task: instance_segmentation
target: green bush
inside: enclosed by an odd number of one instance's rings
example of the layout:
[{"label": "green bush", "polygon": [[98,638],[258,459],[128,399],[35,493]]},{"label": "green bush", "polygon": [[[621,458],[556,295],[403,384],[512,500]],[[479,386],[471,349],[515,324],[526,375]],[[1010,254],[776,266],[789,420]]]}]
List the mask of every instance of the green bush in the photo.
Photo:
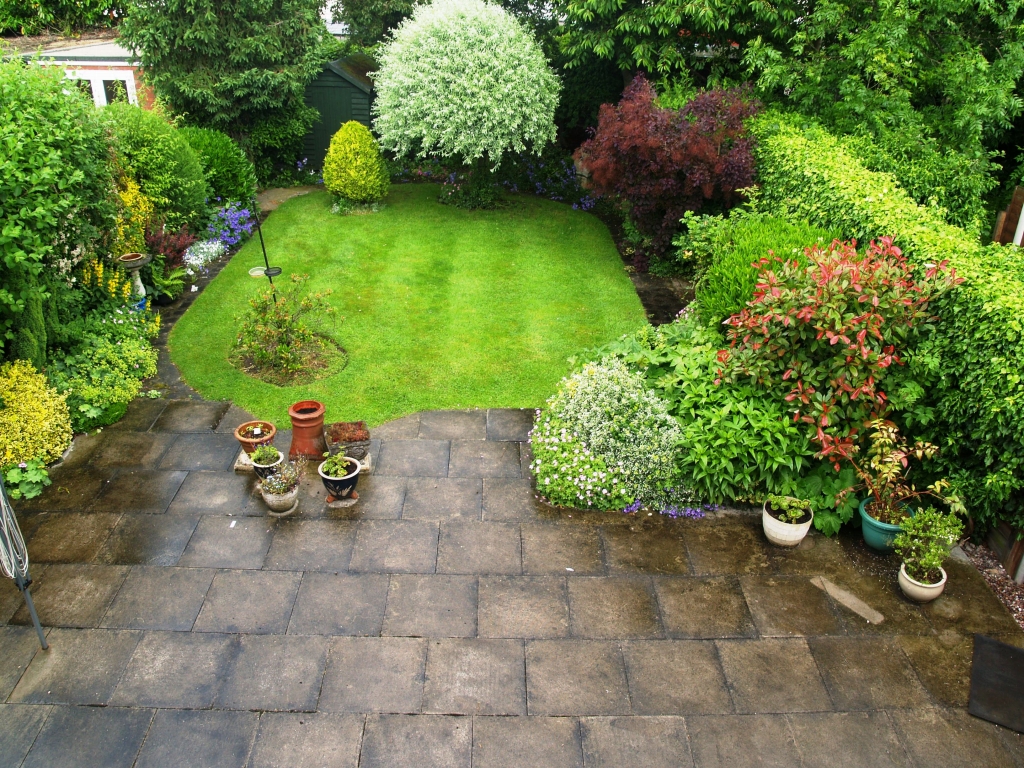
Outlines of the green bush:
[{"label": "green bush", "polygon": [[205,168],[212,195],[223,204],[238,201],[246,203],[252,200],[256,193],[256,180],[254,167],[237,144],[225,134],[215,130],[189,126],[180,129],[180,133],[196,153]]},{"label": "green bush", "polygon": [[113,26],[124,13],[126,4],[118,0],[5,0],[0,5],[0,35],[35,35],[45,30],[54,30],[66,33],[89,28]]},{"label": "green bush", "polygon": [[920,383],[918,396],[930,401],[932,420],[918,425],[917,436],[941,446],[935,472],[950,477],[981,530],[1001,520],[1024,527],[1024,374],[1024,325],[1024,261],[1018,248],[982,245],[959,228],[946,224],[935,210],[917,205],[891,175],[867,170],[837,139],[818,127],[804,127],[789,117],[772,112],[752,120],[752,129],[758,140],[756,151],[762,188],[756,205],[764,212],[810,221],[813,225],[838,229],[844,237],[855,237],[862,242],[889,234],[916,264],[937,264],[947,261],[966,282],[935,304],[942,321],[935,334],[911,357],[926,363],[930,378]]},{"label": "green bush", "polygon": [[47,385],[46,377],[40,374],[27,361],[18,361],[0,366],[0,436],[0,468],[37,459],[49,463],[59,458],[71,443],[72,435],[70,418],[66,398]]},{"label": "green bush", "polygon": [[390,178],[376,141],[365,126],[355,121],[350,121],[342,125],[332,138],[324,163],[323,174],[324,184],[328,191],[347,200],[364,203],[379,202],[388,194]]},{"label": "green bush", "polygon": [[155,207],[157,216],[164,219],[172,229],[184,224],[196,229],[204,223],[208,213],[208,200],[210,189],[199,157],[182,134],[158,113],[125,103],[116,103],[105,108],[115,139],[116,150],[122,163]]}]

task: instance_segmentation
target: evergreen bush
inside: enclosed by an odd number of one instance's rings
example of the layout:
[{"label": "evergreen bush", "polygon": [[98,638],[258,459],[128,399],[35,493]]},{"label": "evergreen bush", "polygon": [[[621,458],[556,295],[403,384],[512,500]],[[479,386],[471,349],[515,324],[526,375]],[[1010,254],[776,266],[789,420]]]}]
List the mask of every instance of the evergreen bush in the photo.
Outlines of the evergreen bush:
[{"label": "evergreen bush", "polygon": [[28,361],[20,360],[0,366],[0,436],[0,467],[38,459],[48,463],[58,459],[71,443],[72,435],[70,416],[65,397],[47,385],[46,377],[38,373]]},{"label": "evergreen bush", "polygon": [[198,156],[204,167],[213,197],[223,204],[234,202],[248,203],[256,195],[256,180],[254,167],[239,146],[227,135],[217,130],[187,126],[179,130],[181,134]]},{"label": "evergreen bush", "polygon": [[348,121],[332,137],[324,163],[323,172],[324,185],[328,191],[346,200],[362,203],[380,202],[387,194],[390,184],[389,174],[377,144],[367,127],[356,121]]}]

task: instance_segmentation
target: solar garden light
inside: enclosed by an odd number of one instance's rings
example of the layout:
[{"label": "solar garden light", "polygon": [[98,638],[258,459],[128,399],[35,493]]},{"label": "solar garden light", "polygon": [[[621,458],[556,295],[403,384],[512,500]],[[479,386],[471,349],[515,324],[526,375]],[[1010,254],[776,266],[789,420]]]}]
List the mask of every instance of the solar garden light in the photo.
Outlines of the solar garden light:
[{"label": "solar garden light", "polygon": [[260,223],[259,211],[257,205],[256,222],[256,226],[265,263],[265,267],[254,267],[249,269],[249,275],[257,278],[263,276],[267,278],[270,283],[275,304],[277,303],[276,290],[272,278],[283,273],[280,267],[270,267]]}]

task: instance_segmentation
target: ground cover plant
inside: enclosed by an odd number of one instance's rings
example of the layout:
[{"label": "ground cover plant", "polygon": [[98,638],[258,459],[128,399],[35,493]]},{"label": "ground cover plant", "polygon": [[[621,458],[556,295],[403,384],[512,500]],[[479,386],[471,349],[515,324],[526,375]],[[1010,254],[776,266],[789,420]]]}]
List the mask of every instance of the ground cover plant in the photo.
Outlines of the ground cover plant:
[{"label": "ground cover plant", "polygon": [[558,203],[524,196],[503,210],[470,212],[437,205],[437,185],[394,185],[383,210],[372,216],[333,216],[328,193],[313,193],[285,202],[263,226],[269,257],[288,274],[309,274],[309,291],[335,290],[329,300],[344,321],[336,332],[350,359],[345,370],[304,386],[283,387],[266,384],[235,369],[228,360],[236,340],[236,320],[258,286],[246,271],[263,260],[257,244],[250,240],[207,287],[170,334],[171,355],[187,381],[209,398],[231,399],[261,418],[287,423],[287,406],[308,396],[326,402],[329,420],[364,420],[371,425],[423,409],[469,407],[535,407],[543,403],[569,369],[566,358],[586,348],[607,343],[643,323],[643,310],[604,225],[592,216]]}]

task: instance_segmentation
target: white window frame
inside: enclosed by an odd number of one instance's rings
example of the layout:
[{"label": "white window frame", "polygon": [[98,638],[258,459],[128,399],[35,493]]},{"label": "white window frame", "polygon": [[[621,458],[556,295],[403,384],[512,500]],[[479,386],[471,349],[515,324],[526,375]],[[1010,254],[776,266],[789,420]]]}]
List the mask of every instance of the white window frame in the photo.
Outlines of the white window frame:
[{"label": "white window frame", "polygon": [[101,107],[107,105],[106,93],[102,82],[118,80],[124,82],[129,103],[138,105],[135,81],[134,71],[130,69],[117,69],[105,70],[69,68],[65,70],[65,74],[68,79],[89,81],[90,83],[93,100],[96,106]]}]

